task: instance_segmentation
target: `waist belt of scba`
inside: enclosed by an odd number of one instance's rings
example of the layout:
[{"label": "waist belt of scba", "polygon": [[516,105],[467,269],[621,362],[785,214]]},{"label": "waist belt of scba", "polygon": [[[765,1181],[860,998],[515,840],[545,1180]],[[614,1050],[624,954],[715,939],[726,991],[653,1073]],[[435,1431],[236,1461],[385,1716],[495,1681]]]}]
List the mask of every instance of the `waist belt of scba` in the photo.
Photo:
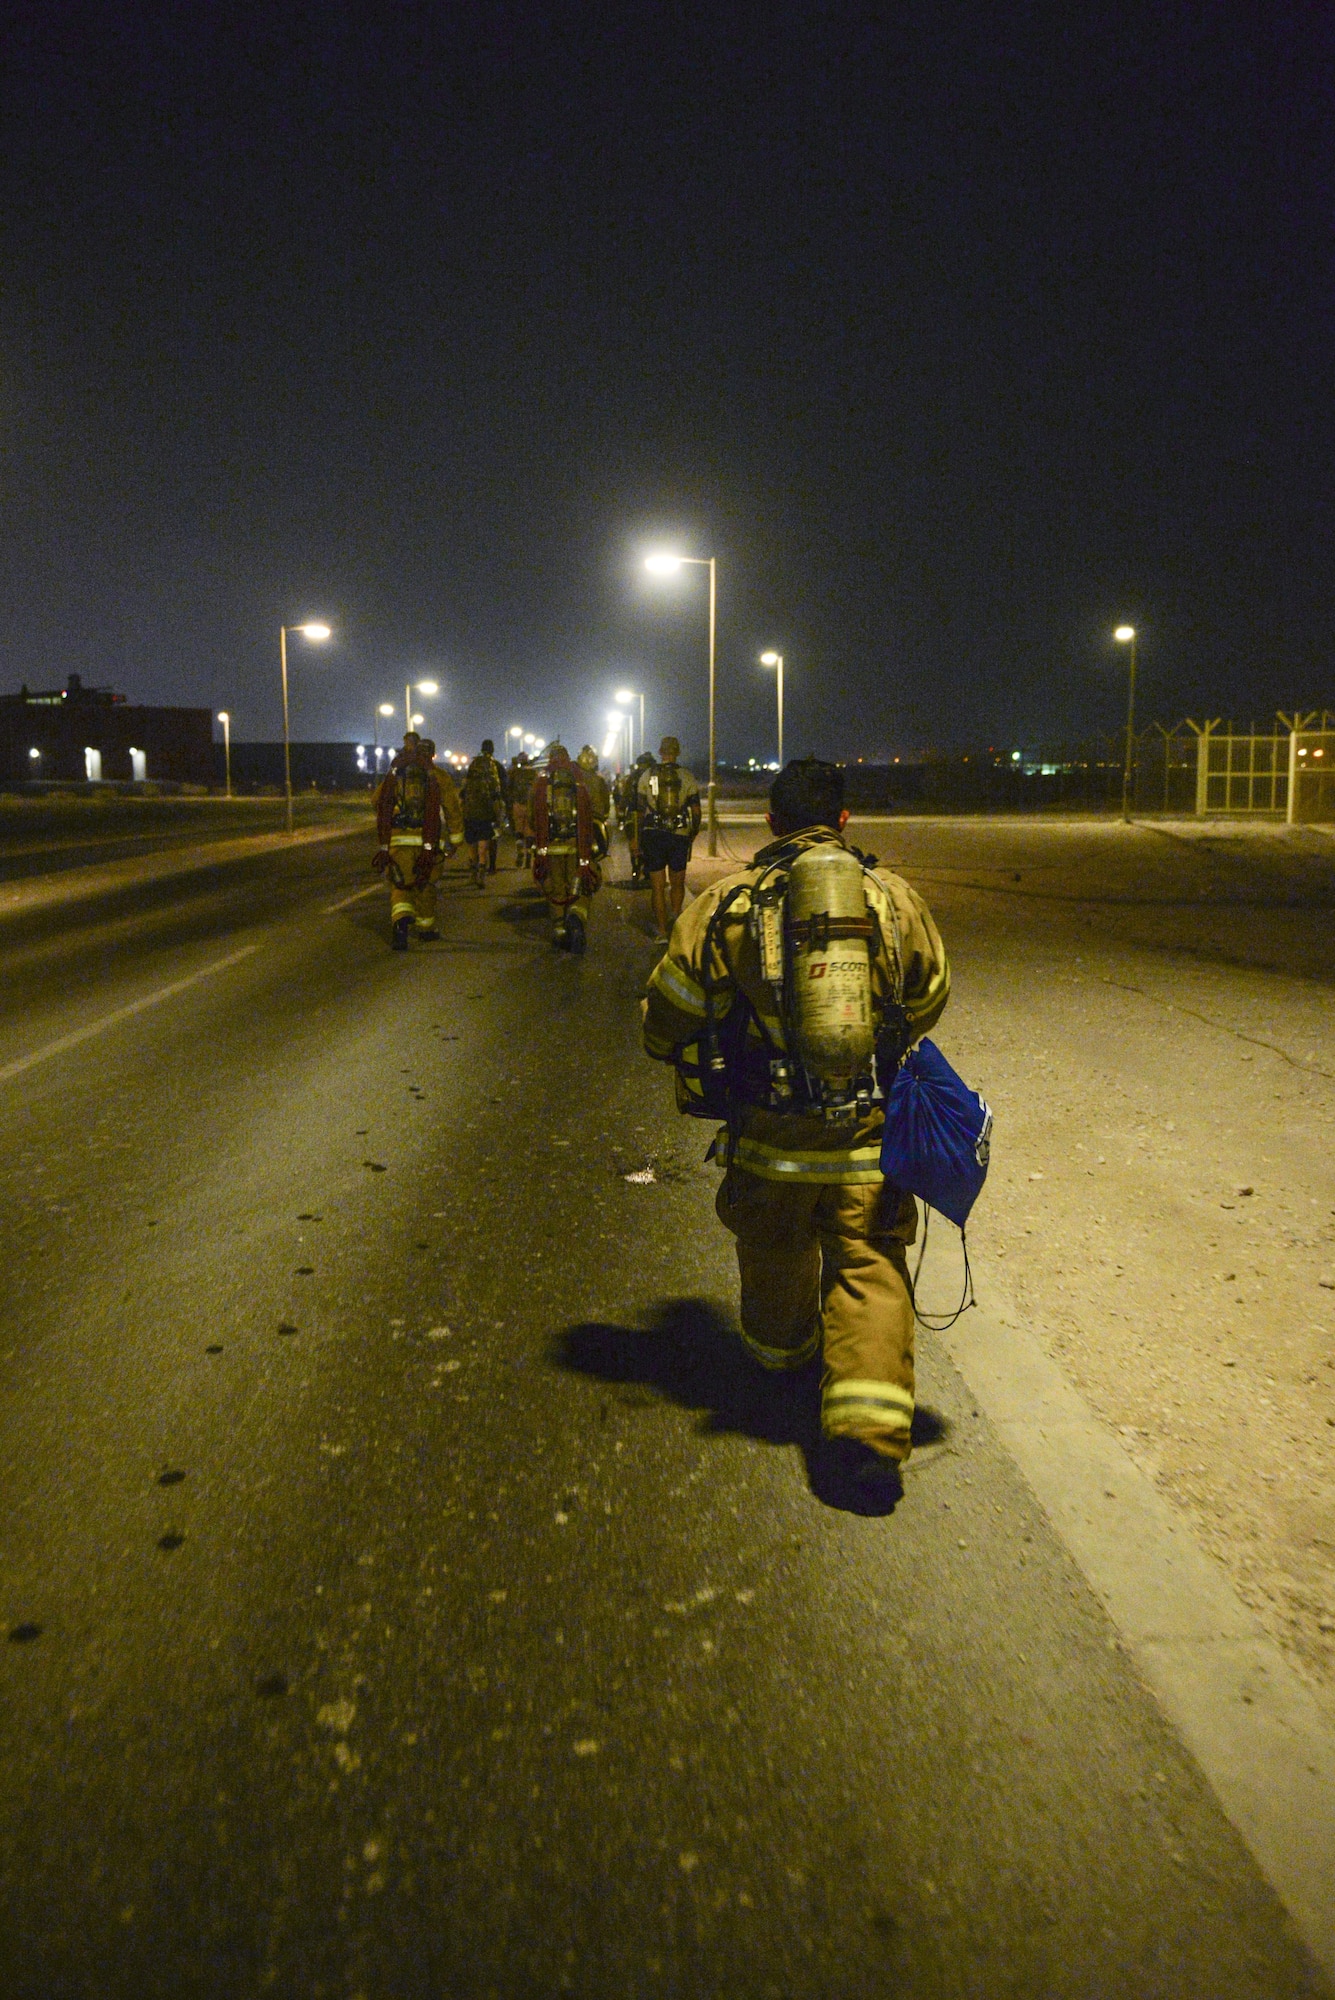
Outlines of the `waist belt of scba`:
[{"label": "waist belt of scba", "polygon": [[390,839],[390,845],[406,845],[421,846],[425,844],[424,835],[421,831],[408,831],[397,829],[392,829]]}]

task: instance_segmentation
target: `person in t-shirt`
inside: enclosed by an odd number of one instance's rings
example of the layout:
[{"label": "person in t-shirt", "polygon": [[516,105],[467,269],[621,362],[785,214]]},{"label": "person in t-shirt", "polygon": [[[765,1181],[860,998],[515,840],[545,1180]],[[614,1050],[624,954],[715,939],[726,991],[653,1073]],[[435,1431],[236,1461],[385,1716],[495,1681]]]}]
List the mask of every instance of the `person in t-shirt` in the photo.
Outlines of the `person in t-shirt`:
[{"label": "person in t-shirt", "polygon": [[692,845],[701,824],[700,788],[694,776],[679,763],[680,741],[668,735],[660,742],[659,759],[640,777],[638,796],[640,853],[649,878],[658,943],[666,943],[670,926],[681,912],[684,903],[685,877]]},{"label": "person in t-shirt", "polygon": [[462,796],[465,839],[469,845],[473,880],[477,888],[485,888],[487,874],[491,870],[498,823],[504,812],[504,786],[501,770],[494,754],[494,741],[485,738],[479,754],[472,760],[465,776]]}]

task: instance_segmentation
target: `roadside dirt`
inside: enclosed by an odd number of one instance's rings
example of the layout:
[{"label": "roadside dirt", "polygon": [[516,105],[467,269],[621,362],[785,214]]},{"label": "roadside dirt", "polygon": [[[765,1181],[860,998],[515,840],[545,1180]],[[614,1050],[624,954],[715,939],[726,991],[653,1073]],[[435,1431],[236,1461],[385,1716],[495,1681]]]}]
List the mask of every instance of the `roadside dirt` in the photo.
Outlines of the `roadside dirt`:
[{"label": "roadside dirt", "polygon": [[[1318,831],[1230,823],[905,819],[853,826],[852,836],[913,882],[936,915],[953,962],[954,997],[934,1039],[996,1113],[991,1175],[968,1232],[980,1297],[1020,1315],[1230,1574],[1234,1584],[1335,1715],[1335,840]],[[759,829],[731,827],[725,839],[739,858],[762,843]],[[737,864],[700,862],[693,885]]]}]

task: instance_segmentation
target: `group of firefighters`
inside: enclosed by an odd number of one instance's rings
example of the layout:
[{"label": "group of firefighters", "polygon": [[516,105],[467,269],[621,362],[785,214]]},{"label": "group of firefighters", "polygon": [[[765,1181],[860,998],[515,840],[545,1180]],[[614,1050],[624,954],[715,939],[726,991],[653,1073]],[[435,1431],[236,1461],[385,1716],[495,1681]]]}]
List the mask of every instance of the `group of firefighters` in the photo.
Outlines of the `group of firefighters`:
[{"label": "group of firefighters", "polygon": [[771,841],[746,866],[709,884],[683,909],[686,866],[700,819],[700,791],[671,736],[618,780],[614,798],[588,745],[574,761],[558,742],[538,768],[522,754],[505,775],[486,741],[458,787],[428,741],[410,734],[377,796],[378,867],[390,877],[394,948],[436,936],[435,887],[446,848],[468,844],[473,883],[485,889],[503,813],[508,813],[519,855],[549,899],[557,947],[582,954],[614,802],[628,838],[634,880],[650,882],[660,953],[641,1006],[645,1053],[675,1068],[678,1110],[716,1125],[711,1154],[724,1169],[715,1210],[735,1241],[741,1288],[741,1343],[761,1369],[800,1372],[821,1357],[821,1433],[831,1472],[862,1495],[893,1506],[913,1437],[915,1304],[906,1258],[919,1222],[914,1196],[885,1180],[880,1165],[885,1100],[905,1052],[935,1024],[949,999],[950,969],[937,927],[915,890],[846,841],[843,770],[811,758],[786,765],[769,791]]},{"label": "group of firefighters", "polygon": [[664,737],[657,761],[647,752],[612,787],[600,770],[597,754],[587,743],[573,760],[560,742],[551,743],[540,766],[521,750],[507,773],[496,759],[493,740],[485,739],[459,784],[448,766],[437,763],[435,742],[409,730],[376,796],[378,847],[374,864],[390,883],[392,949],[407,950],[411,935],[424,942],[437,941],[436,889],[447,850],[467,846],[471,883],[482,890],[498,865],[499,830],[507,817],[515,838],[515,867],[530,870],[551,906],[554,946],[580,956],[586,949],[591,902],[600,885],[614,804],[630,850],[633,884],[649,883],[659,943],[683,907],[687,864],[700,821],[700,790],[692,774],[681,765],[678,739]]}]

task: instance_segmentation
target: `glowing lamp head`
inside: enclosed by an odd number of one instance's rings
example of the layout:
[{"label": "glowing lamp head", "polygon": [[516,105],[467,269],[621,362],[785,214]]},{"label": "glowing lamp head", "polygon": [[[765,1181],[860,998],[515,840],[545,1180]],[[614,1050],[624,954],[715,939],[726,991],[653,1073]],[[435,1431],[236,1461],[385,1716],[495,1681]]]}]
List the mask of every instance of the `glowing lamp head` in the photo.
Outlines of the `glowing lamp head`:
[{"label": "glowing lamp head", "polygon": [[679,556],[669,553],[657,553],[646,558],[645,567],[651,574],[665,576],[676,574],[683,565],[683,559]]},{"label": "glowing lamp head", "polygon": [[633,691],[623,689],[616,692],[613,699],[620,704],[631,704],[636,698]]},{"label": "glowing lamp head", "polygon": [[331,628],[326,624],[319,622],[315,622],[302,625],[296,628],[304,637],[311,641],[320,642],[327,641],[331,636]]},{"label": "glowing lamp head", "polygon": [[433,680],[422,680],[415,684],[417,690],[429,696],[434,696],[438,691],[438,684]]},{"label": "glowing lamp head", "polygon": [[779,663],[780,655],[776,652],[771,650],[764,653],[760,656],[760,663],[768,667],[776,667]]},{"label": "glowing lamp head", "polygon": [[217,720],[222,723],[230,723],[230,715],[228,711],[217,711]]},{"label": "glowing lamp head", "polygon": [[1113,636],[1118,643],[1128,643],[1134,640],[1136,636],[1135,627],[1124,623],[1116,628]]},{"label": "glowing lamp head", "polygon": [[393,704],[383,703],[378,706],[378,713],[385,718],[394,715],[396,711]]}]

